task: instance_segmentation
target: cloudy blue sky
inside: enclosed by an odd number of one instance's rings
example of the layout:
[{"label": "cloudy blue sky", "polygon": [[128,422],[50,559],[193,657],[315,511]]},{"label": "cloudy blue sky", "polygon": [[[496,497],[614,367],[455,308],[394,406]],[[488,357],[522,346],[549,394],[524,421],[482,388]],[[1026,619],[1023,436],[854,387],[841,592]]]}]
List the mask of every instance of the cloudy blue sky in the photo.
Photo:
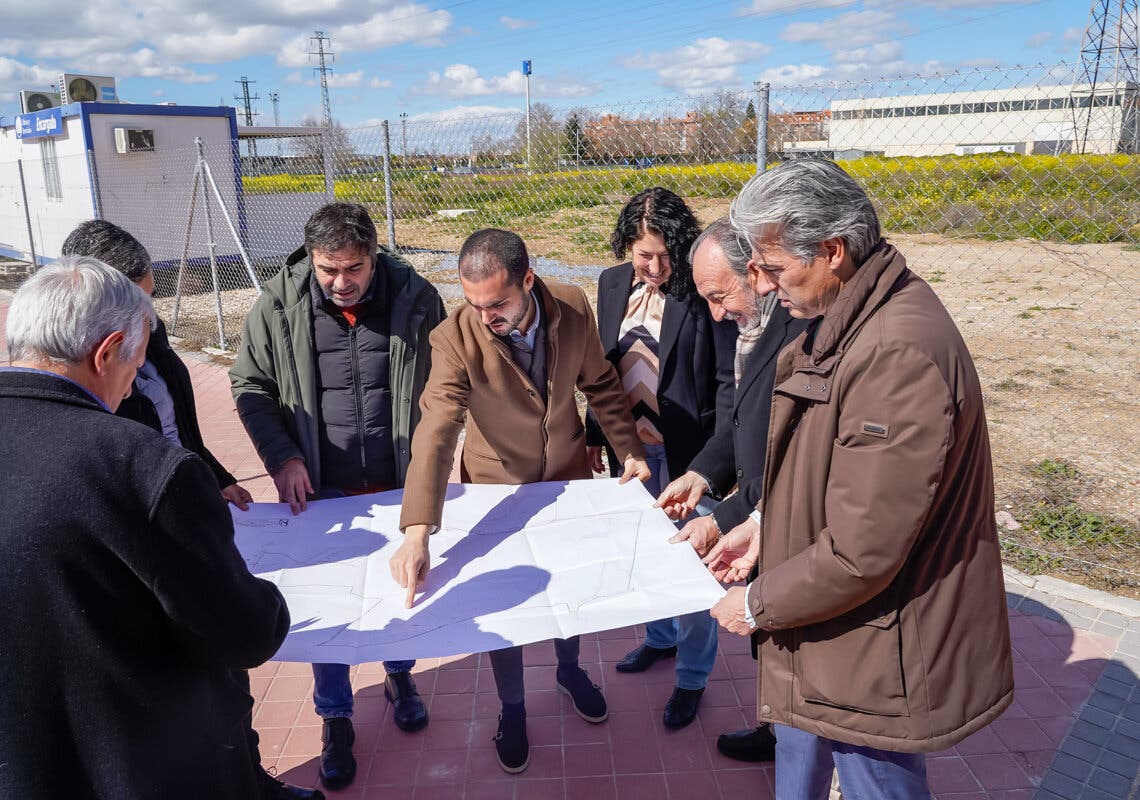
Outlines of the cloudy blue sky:
[{"label": "cloudy blue sky", "polygon": [[279,91],[282,124],[320,115],[320,93],[308,53],[313,30],[326,31],[336,56],[331,80],[334,117],[349,125],[406,113],[414,120],[449,113],[483,114],[522,107],[524,87],[521,60],[533,60],[532,98],[555,105],[613,106],[636,101],[743,88],[762,78],[778,86],[812,81],[853,80],[983,65],[1046,64],[1077,60],[1090,5],[1082,0],[623,0],[580,0],[576,2],[348,0],[7,0],[0,14],[0,114],[18,113],[16,91],[50,86],[60,71],[116,75],[121,99],[139,103],[232,104],[238,77],[254,79],[262,125],[273,121],[268,92]]}]

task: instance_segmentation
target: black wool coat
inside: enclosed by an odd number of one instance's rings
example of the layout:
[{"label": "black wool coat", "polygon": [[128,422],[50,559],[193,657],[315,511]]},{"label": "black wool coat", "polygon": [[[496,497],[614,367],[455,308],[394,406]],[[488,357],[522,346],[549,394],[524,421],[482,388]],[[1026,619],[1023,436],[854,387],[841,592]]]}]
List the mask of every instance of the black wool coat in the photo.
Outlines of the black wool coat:
[{"label": "black wool coat", "polygon": [[[156,370],[165,382],[173,400],[176,423],[181,444],[186,449],[198,455],[206,463],[216,480],[220,490],[236,483],[235,477],[224,468],[206,447],[199,426],[191,379],[188,369],[170,345],[164,323],[159,319],[156,329],[151,333],[146,352],[147,359],[155,365]],[[117,416],[143,423],[161,433],[161,422],[153,403],[140,392],[136,391],[123,400],[116,412]]]},{"label": "black wool coat", "polygon": [[[689,467],[690,462],[712,436],[720,419],[726,420],[731,409],[734,392],[734,360],[737,325],[729,321],[716,322],[712,319],[706,302],[696,293],[681,299],[666,295],[658,353],[659,368],[657,396],[660,420],[659,431],[663,437],[670,478],[680,477]],[[633,266],[628,262],[602,271],[598,285],[598,330],[607,359],[617,368],[621,358],[618,343],[621,326],[632,290]],[[587,444],[595,446],[606,444],[600,428],[590,415],[587,420]],[[622,466],[610,454],[611,473],[620,474]]]},{"label": "black wool coat", "polygon": [[80,387],[54,375],[0,369],[0,509],[0,797],[27,800],[132,800],[257,797],[255,775],[245,737],[244,721],[253,703],[231,672],[253,667],[273,656],[288,631],[289,613],[276,587],[251,575],[234,545],[233,523],[216,481],[202,460],[142,425],[111,415]]},{"label": "black wool coat", "polygon": [[738,491],[719,505],[713,513],[719,528],[724,533],[743,522],[761,500],[767,440],[773,393],[777,354],[808,328],[812,321],[793,318],[784,307],[777,305],[760,338],[746,359],[734,401],[726,414],[726,424],[718,424],[715,434],[688,466],[708,479],[715,493],[723,495],[737,485]]}]

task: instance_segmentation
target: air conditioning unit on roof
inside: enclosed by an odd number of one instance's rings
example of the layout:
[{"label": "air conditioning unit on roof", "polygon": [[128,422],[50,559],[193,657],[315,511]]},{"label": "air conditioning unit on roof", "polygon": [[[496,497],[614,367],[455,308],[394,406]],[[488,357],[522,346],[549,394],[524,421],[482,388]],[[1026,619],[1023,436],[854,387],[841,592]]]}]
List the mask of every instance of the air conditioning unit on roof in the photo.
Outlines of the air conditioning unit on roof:
[{"label": "air conditioning unit on roof", "polygon": [[57,92],[41,90],[21,90],[19,94],[21,113],[29,113],[61,106],[61,97]]},{"label": "air conditioning unit on roof", "polygon": [[59,79],[59,91],[63,105],[79,102],[92,102],[115,103],[119,102],[116,89],[116,83],[114,77],[72,74],[60,74]]}]

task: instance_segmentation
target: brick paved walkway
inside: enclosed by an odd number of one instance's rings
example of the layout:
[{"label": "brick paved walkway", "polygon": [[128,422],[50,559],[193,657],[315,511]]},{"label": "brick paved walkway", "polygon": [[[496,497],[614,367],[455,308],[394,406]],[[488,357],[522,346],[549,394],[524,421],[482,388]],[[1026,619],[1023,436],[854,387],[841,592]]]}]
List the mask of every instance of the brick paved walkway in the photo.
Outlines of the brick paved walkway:
[{"label": "brick paved walkway", "polygon": [[[660,663],[642,676],[618,675],[613,664],[638,642],[641,630],[629,628],[583,637],[582,663],[605,691],[612,714],[598,727],[581,722],[554,688],[554,656],[549,643],[525,647],[528,723],[533,758],[525,774],[507,777],[496,765],[492,743],[498,706],[486,656],[419,661],[414,676],[430,709],[431,723],[422,733],[404,734],[395,727],[382,691],[383,668],[374,663],[353,669],[359,772],[355,786],[330,797],[347,798],[645,798],[762,800],[773,796],[773,767],[738,764],[720,756],[714,747],[717,733],[746,726],[753,715],[755,668],[744,639],[725,635],[697,722],[680,732],[665,731],[659,719],[673,683],[671,663]],[[1106,609],[1092,594],[1074,600],[1011,580],[1008,584],[1011,632],[1015,651],[1016,700],[1004,717],[951,750],[928,757],[930,784],[938,800],[1041,798],[1045,800],[1140,798],[1140,690],[1140,615],[1128,604],[1108,600],[1129,614]],[[261,734],[264,763],[290,782],[314,785],[321,724],[311,707],[312,676],[308,665],[271,662],[254,671],[255,725]],[[225,367],[192,353],[185,357],[194,380],[202,430],[213,452],[260,501],[276,501],[273,488],[242,429],[230,397]],[[0,293],[0,325],[8,300]]]}]

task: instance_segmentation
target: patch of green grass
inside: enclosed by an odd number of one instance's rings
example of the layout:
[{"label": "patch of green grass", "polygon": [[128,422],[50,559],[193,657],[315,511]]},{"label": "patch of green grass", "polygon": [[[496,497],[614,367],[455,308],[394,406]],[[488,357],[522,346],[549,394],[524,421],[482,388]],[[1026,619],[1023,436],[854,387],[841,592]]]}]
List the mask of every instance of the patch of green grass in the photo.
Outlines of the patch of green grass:
[{"label": "patch of green grass", "polygon": [[1042,478],[1057,478],[1070,480],[1079,477],[1079,472],[1075,466],[1068,462],[1062,459],[1050,459],[1046,458],[1034,465],[1030,471],[1032,475]]},{"label": "patch of green grass", "polygon": [[997,383],[993,387],[995,391],[1014,391],[1023,387],[1021,386],[1023,385],[1009,377]]},{"label": "patch of green grass", "polygon": [[1021,319],[1030,319],[1034,316],[1028,311],[1024,311],[1015,316]]},{"label": "patch of green grass", "polygon": [[1003,536],[999,536],[1003,562],[1029,574],[1033,575],[1057,571],[1063,566],[1063,560],[1057,557]]},{"label": "patch of green grass", "polygon": [[942,270],[934,270],[926,279],[928,283],[938,283],[945,282],[945,272]]},{"label": "patch of green grass", "polygon": [[1138,542],[1137,532],[1119,521],[1085,510],[1073,502],[1058,506],[1041,504],[1029,512],[1021,521],[1023,525],[1032,530],[1044,539],[1066,545],[1104,545],[1115,544],[1123,547],[1129,543],[1134,547]]}]

